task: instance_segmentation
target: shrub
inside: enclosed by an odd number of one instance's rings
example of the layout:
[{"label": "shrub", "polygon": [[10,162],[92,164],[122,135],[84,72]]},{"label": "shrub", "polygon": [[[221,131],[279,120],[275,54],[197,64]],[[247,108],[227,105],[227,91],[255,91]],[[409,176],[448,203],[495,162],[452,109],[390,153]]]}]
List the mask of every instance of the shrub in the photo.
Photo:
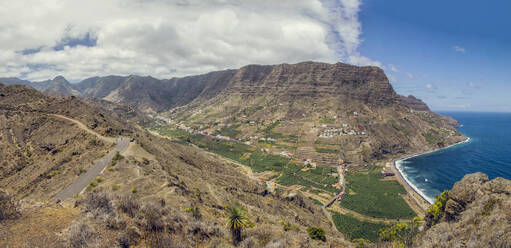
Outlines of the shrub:
[{"label": "shrub", "polygon": [[137,191],[136,187],[133,187],[131,190],[131,191],[133,194],[137,193]]},{"label": "shrub", "polygon": [[193,222],[187,224],[187,233],[193,235],[197,241],[198,240],[203,241],[208,240],[214,237],[221,236],[221,233],[222,234],[220,229],[216,224],[206,223],[198,221],[191,221]]},{"label": "shrub", "polygon": [[118,153],[117,151],[116,153],[112,159],[112,161],[118,161],[124,159],[124,156],[120,155],[119,151]]},{"label": "shrub", "polygon": [[112,190],[115,191],[119,190],[121,187],[122,186],[116,185],[112,185]]},{"label": "shrub", "polygon": [[79,203],[84,203],[84,211],[93,213],[97,218],[97,216],[102,214],[111,215],[113,214],[113,206],[111,201],[109,197],[106,193],[100,192],[93,192],[89,194]]},{"label": "shrub", "polygon": [[191,213],[192,216],[196,219],[200,219],[202,215],[201,214],[199,208],[196,206],[191,206],[190,208],[186,208],[185,211]]},{"label": "shrub", "polygon": [[284,231],[286,231],[286,232],[294,229],[294,225],[293,227],[289,222],[280,221],[282,222],[280,222],[283,226]]},{"label": "shrub", "polygon": [[6,193],[2,191],[0,191],[0,221],[8,219],[14,219],[18,218],[21,214],[18,208],[18,203],[14,201],[14,199]]},{"label": "shrub", "polygon": [[126,225],[126,221],[119,216],[111,216],[106,219],[106,226],[111,229],[118,230],[120,230],[125,229]]},{"label": "shrub", "polygon": [[138,201],[132,196],[130,195],[124,195],[120,197],[119,196],[118,205],[118,209],[119,209],[124,213],[128,214],[130,217],[134,217],[136,214],[136,213],[140,208]]},{"label": "shrub", "polygon": [[119,243],[120,247],[124,248],[128,248],[137,244],[138,243],[137,241],[141,236],[139,230],[135,227],[130,227],[124,232],[120,235],[119,239]]},{"label": "shrub", "polygon": [[163,220],[164,218],[164,213],[161,208],[161,207],[155,204],[151,203],[144,205],[142,209],[142,216],[144,220],[145,218],[145,228],[147,231],[154,232],[161,232],[165,229],[165,224]]},{"label": "shrub", "polygon": [[357,245],[355,246],[358,248],[362,248],[369,247],[371,242],[369,240],[362,238],[356,238],[358,239],[353,239],[352,242]]},{"label": "shrub", "polygon": [[484,205],[482,214],[486,216],[489,216],[491,213],[496,204],[502,203],[501,202],[501,200],[496,198],[497,197],[492,196],[491,198],[486,201]]},{"label": "shrub", "polygon": [[145,165],[149,165],[150,163],[150,161],[148,159],[144,158],[143,157],[143,162],[141,162]]},{"label": "shrub", "polygon": [[273,234],[270,226],[263,226],[259,228],[258,228],[250,233],[250,236],[254,237],[256,239],[259,246],[260,247],[266,247],[266,246],[272,239]]},{"label": "shrub", "polygon": [[446,203],[449,198],[449,192],[450,191],[446,190],[436,197],[436,199],[435,203],[430,206],[425,217],[426,223],[426,227],[429,227],[434,226],[443,215],[445,208]]},{"label": "shrub", "polygon": [[379,230],[379,233],[380,241],[390,241],[403,240],[403,239],[407,234],[409,230],[409,229],[408,225],[404,223],[396,224],[388,228],[383,228]]},{"label": "shrub", "polygon": [[326,241],[325,231],[321,228],[317,227],[309,227],[308,229],[307,227],[307,232],[310,238],[323,241],[323,242],[327,242]]},{"label": "shrub", "polygon": [[88,247],[94,247],[93,244],[97,242],[97,235],[94,231],[88,224],[80,222],[75,222],[69,227],[68,232],[66,239],[67,247],[77,248]]},{"label": "shrub", "polygon": [[160,248],[167,247],[172,248],[170,247],[175,247],[169,234],[165,233],[150,233],[148,237],[148,245],[149,247]]}]

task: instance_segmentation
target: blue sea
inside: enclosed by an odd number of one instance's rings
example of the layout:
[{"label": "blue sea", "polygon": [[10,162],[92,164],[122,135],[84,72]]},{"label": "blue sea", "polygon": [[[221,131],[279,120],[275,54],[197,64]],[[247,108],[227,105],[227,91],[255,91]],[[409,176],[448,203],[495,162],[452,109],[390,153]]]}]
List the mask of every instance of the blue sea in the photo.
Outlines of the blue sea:
[{"label": "blue sea", "polygon": [[497,177],[503,177],[511,180],[511,113],[484,113],[462,112],[441,112],[440,114],[451,116],[457,120],[463,125],[457,129],[463,134],[471,139],[464,143],[423,155],[414,157],[398,162],[398,167],[400,167],[406,179],[431,202],[439,194],[444,190],[451,189],[455,182],[459,181],[464,175],[476,172],[482,172],[488,175],[490,179]]}]

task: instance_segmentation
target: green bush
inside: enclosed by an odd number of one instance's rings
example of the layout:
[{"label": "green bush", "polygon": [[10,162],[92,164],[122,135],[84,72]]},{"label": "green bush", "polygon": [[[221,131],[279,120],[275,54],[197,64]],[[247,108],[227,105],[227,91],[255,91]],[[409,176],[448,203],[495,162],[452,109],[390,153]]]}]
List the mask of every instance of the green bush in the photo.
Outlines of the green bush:
[{"label": "green bush", "polygon": [[308,229],[307,227],[307,232],[310,238],[317,240],[322,240],[320,241],[326,242],[326,239],[325,232],[322,228],[316,227],[309,227]]},{"label": "green bush", "polygon": [[112,159],[112,161],[118,161],[124,159],[124,156],[120,155],[119,151],[118,153],[117,151],[116,153]]},{"label": "green bush", "polygon": [[283,226],[284,231],[286,231],[286,232],[295,229],[293,228],[295,227],[288,222],[286,221],[282,221],[280,222]]},{"label": "green bush", "polygon": [[447,201],[449,198],[449,192],[450,191],[446,190],[436,197],[435,203],[431,205],[428,209],[425,219],[426,219],[426,226],[429,227],[434,226],[437,222],[443,215],[445,209],[445,205]]}]

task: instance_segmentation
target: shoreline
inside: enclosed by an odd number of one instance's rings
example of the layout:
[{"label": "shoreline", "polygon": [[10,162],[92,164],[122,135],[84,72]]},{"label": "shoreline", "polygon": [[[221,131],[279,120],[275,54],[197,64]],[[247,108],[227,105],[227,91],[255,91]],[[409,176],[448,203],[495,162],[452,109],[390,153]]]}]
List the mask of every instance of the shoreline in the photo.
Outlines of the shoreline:
[{"label": "shoreline", "polygon": [[470,142],[471,138],[466,136],[466,139],[462,141],[458,142],[442,148],[417,153],[393,160],[392,162],[393,168],[397,173],[399,178],[409,187],[404,187],[408,190],[410,189],[422,198],[423,201],[433,205],[434,201],[435,200],[425,195],[425,193],[418,189],[417,186],[412,183],[408,178],[406,174],[402,171],[401,164],[402,162],[415,157],[433,153],[439,151],[457,146],[465,143]]}]

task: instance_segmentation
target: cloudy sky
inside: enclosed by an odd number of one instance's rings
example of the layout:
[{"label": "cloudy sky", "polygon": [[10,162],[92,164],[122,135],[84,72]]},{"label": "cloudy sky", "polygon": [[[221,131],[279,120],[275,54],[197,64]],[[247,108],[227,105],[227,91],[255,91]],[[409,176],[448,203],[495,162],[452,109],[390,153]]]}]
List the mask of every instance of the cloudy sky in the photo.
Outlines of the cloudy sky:
[{"label": "cloudy sky", "polygon": [[205,0],[17,0],[0,2],[0,77],[17,77],[33,81],[44,80],[61,75],[74,82],[93,76],[138,74],[164,78],[194,74],[229,68],[237,68],[247,64],[263,64],[292,63],[309,60],[328,62],[340,61],[360,65],[377,65],[385,70],[398,93],[415,95],[422,98],[436,110],[462,110],[511,111],[508,81],[511,34],[502,34],[510,20],[506,19],[505,6],[480,6],[480,1],[446,1],[433,0],[422,3],[406,0],[383,1],[379,0]]}]

